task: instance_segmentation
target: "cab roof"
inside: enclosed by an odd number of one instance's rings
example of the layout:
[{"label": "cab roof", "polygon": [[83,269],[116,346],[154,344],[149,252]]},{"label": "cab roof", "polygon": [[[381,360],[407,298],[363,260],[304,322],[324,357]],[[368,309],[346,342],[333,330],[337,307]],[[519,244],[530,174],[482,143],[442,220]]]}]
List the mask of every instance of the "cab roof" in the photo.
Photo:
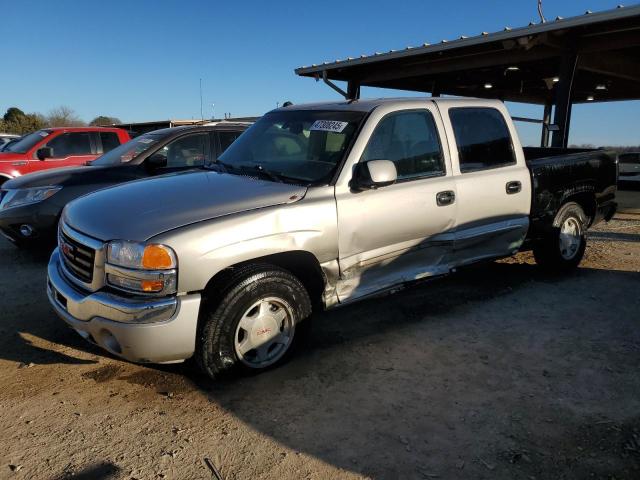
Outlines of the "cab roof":
[{"label": "cab roof", "polygon": [[502,102],[497,100],[493,100],[470,98],[455,98],[423,97],[409,97],[387,98],[348,100],[343,100],[332,102],[324,102],[300,104],[283,107],[273,110],[275,112],[311,110],[319,111],[323,110],[334,111],[350,111],[369,112],[382,105],[396,106],[400,107],[404,104],[411,103],[418,101],[431,102],[439,104],[453,104],[457,105],[464,104],[468,104],[470,101],[486,103],[488,105],[494,105]]}]

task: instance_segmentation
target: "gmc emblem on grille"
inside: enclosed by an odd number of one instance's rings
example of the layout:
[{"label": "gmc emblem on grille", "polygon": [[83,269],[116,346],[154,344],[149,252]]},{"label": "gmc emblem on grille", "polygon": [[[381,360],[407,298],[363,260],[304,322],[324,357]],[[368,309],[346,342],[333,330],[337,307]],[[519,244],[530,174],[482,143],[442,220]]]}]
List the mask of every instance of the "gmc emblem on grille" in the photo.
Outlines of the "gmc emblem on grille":
[{"label": "gmc emblem on grille", "polygon": [[60,247],[63,253],[67,256],[72,258],[74,257],[74,253],[75,247],[72,245],[68,243],[61,239],[60,243]]}]

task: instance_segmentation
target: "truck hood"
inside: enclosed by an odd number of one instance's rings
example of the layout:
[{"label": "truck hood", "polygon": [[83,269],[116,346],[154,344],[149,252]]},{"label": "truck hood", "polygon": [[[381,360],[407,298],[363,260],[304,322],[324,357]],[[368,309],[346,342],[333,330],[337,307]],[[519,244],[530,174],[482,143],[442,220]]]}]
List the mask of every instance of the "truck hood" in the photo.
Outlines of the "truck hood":
[{"label": "truck hood", "polygon": [[164,232],[198,222],[236,213],[298,201],[306,194],[306,187],[210,171],[198,171],[172,174],[125,184],[97,191],[73,201],[64,209],[62,218],[65,223],[80,232],[103,241],[118,239],[143,241]]}]

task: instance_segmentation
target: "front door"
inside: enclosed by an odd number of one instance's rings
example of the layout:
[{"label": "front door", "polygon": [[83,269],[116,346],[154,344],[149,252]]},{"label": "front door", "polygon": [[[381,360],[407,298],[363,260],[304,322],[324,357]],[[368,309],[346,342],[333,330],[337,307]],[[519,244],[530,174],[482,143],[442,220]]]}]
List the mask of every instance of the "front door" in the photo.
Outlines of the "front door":
[{"label": "front door", "polygon": [[209,135],[205,132],[183,135],[165,145],[152,154],[152,156],[164,156],[166,160],[165,166],[156,170],[154,174],[163,174],[201,167],[206,164],[210,163],[211,159]]},{"label": "front door", "polygon": [[95,159],[97,155],[94,138],[92,136],[94,132],[67,132],[58,135],[47,142],[44,146],[52,148],[53,152],[53,156],[44,160],[40,160],[36,158],[30,161],[30,171],[36,171],[53,168],[72,166],[84,165],[87,161]]},{"label": "front door", "polygon": [[453,228],[456,216],[455,183],[450,171],[449,163],[438,134],[443,126],[430,103],[425,108],[397,111],[386,115],[378,122],[359,161],[382,159],[394,161],[398,174],[398,181],[393,185],[363,192],[345,191],[336,193],[338,220],[340,277],[337,288],[338,297],[341,302],[352,300],[375,292],[387,289],[397,284],[447,272],[454,236]]}]

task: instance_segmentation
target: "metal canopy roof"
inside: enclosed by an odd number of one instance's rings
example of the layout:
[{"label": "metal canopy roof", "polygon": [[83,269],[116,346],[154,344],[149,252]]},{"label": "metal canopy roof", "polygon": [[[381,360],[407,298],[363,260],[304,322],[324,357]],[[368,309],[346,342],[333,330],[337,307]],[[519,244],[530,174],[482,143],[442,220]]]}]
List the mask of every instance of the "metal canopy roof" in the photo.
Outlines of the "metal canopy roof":
[{"label": "metal canopy roof", "polygon": [[[596,13],[588,12],[581,16],[535,24],[515,29],[505,28],[502,32],[489,33],[417,47],[336,61],[295,69],[298,75],[330,80],[341,80],[349,82],[349,98],[357,98],[360,86],[367,86],[443,94],[488,98],[538,104],[558,104],[558,90],[565,89],[571,103],[640,99],[640,5]],[[568,77],[569,87],[562,88]]]}]

